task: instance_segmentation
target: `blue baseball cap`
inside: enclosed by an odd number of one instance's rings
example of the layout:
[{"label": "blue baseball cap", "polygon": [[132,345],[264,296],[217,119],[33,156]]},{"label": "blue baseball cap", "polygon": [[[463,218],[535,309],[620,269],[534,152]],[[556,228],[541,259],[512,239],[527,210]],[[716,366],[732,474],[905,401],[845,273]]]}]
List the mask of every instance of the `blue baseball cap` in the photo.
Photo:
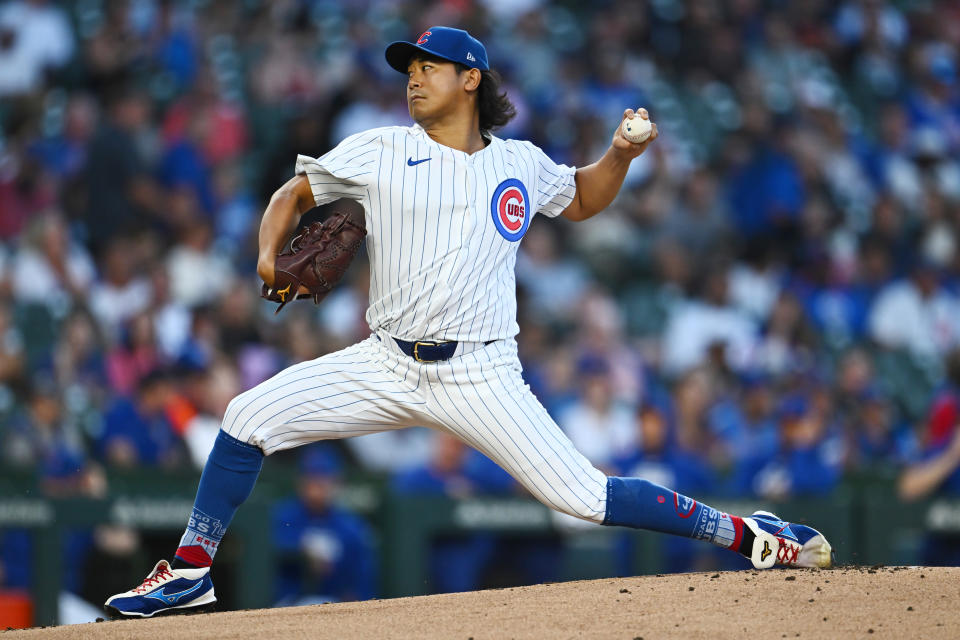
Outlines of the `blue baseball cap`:
[{"label": "blue baseball cap", "polygon": [[579,375],[585,377],[605,376],[610,373],[610,364],[608,360],[602,356],[595,354],[586,354],[579,358],[576,363],[576,370]]},{"label": "blue baseball cap", "polygon": [[300,462],[300,471],[303,476],[335,478],[340,476],[342,472],[342,462],[336,452],[328,447],[319,446],[315,446],[307,449],[302,455]]},{"label": "blue baseball cap", "polygon": [[407,73],[409,62],[416,53],[421,52],[449,61],[462,64],[469,68],[476,68],[482,70],[489,70],[487,54],[483,44],[464,30],[440,26],[435,26],[422,33],[415,43],[400,41],[393,42],[385,49],[385,56],[389,66],[402,73]]},{"label": "blue baseball cap", "polygon": [[793,393],[782,398],[776,411],[777,415],[780,420],[792,420],[801,418],[807,415],[810,408],[810,401],[805,395],[798,393]]}]

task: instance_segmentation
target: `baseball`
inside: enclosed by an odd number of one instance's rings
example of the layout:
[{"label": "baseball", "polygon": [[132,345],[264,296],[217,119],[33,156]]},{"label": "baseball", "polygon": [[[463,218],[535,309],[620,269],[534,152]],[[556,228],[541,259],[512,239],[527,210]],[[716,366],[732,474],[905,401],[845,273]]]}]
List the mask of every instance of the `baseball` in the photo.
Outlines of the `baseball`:
[{"label": "baseball", "polygon": [[622,136],[632,143],[642,143],[650,136],[652,129],[652,125],[649,119],[645,119],[638,115],[624,119],[622,126]]}]

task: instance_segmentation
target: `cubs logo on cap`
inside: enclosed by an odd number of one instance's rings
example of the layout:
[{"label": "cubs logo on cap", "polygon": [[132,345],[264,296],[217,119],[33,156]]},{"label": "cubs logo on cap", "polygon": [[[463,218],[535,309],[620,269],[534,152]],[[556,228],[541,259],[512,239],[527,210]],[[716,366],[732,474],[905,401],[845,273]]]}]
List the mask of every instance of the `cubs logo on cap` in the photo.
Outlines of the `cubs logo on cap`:
[{"label": "cubs logo on cap", "polygon": [[391,67],[402,73],[407,73],[407,68],[412,57],[420,51],[442,59],[462,64],[469,68],[477,68],[481,70],[489,70],[487,54],[482,43],[464,30],[440,26],[435,26],[422,33],[415,43],[400,41],[391,43],[385,50],[385,57]]},{"label": "cubs logo on cap", "polygon": [[525,233],[529,225],[531,214],[529,203],[530,203],[526,188],[520,180],[510,178],[503,181],[498,185],[491,200],[491,214],[496,229],[505,239],[512,242],[519,241]]}]

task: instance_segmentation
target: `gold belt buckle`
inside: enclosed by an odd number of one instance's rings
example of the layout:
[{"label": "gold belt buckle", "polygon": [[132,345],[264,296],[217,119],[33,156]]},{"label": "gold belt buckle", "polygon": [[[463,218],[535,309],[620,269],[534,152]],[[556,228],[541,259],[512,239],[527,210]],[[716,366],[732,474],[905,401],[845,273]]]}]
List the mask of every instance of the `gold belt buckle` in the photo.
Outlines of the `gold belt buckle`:
[{"label": "gold belt buckle", "polygon": [[419,362],[424,363],[432,363],[440,361],[438,360],[424,360],[420,358],[418,351],[419,346],[427,346],[429,347],[438,346],[442,344],[434,341],[415,341],[414,344],[413,351],[414,359]]}]

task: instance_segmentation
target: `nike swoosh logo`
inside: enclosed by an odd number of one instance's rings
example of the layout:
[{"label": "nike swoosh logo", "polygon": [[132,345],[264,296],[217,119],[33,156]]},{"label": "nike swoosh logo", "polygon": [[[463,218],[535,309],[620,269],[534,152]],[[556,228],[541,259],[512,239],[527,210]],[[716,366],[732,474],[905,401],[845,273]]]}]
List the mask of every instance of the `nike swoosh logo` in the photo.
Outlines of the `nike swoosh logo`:
[{"label": "nike swoosh logo", "polygon": [[203,580],[201,579],[197,584],[183,591],[170,594],[165,594],[165,587],[153,593],[148,594],[144,596],[149,598],[156,599],[168,605],[172,605],[178,602],[182,597],[195,591],[203,585]]},{"label": "nike swoosh logo", "polygon": [[419,164],[430,160],[431,158],[427,158],[414,161],[410,156],[407,161],[408,166],[415,166]]}]

